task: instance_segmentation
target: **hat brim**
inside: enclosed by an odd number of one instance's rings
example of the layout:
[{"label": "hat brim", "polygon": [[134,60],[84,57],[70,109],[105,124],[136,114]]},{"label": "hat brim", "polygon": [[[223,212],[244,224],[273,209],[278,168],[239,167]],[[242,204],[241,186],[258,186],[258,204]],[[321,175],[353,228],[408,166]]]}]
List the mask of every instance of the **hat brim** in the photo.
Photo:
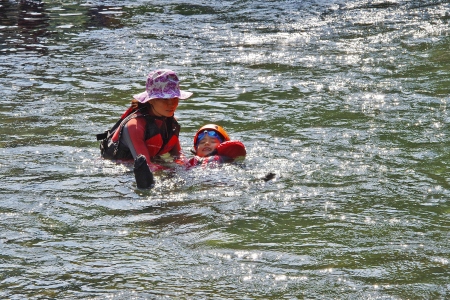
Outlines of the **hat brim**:
[{"label": "hat brim", "polygon": [[[169,99],[173,97],[172,95],[168,96],[169,95],[152,95],[150,97],[146,90],[144,92],[134,95],[133,98],[138,101],[142,103],[145,103],[153,99]],[[187,99],[193,95],[193,93],[191,92],[184,91],[180,90],[180,95],[178,98],[178,99],[183,100]]]}]

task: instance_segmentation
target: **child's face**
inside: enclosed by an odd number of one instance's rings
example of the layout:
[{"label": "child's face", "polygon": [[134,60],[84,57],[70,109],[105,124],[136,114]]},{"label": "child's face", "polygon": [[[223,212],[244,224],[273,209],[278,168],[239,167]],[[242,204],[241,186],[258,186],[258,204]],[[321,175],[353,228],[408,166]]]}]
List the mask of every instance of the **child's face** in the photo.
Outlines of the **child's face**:
[{"label": "child's face", "polygon": [[216,149],[220,144],[220,140],[218,139],[205,134],[205,137],[201,140],[200,141],[197,147],[197,153],[196,155],[201,157],[205,157]]}]

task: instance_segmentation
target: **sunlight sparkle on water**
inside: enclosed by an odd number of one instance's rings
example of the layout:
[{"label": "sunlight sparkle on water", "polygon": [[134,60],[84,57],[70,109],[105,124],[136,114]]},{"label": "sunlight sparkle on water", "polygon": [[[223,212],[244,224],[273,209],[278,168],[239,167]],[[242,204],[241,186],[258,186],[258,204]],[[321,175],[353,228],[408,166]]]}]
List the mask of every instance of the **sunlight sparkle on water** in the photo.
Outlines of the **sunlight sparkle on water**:
[{"label": "sunlight sparkle on water", "polygon": [[[3,278],[0,298],[109,298],[138,299],[171,298],[256,299],[328,298],[371,299],[446,298],[448,242],[448,151],[449,1],[363,0],[275,1],[151,1],[90,1],[87,5],[51,0],[46,1],[3,1],[0,15],[2,67],[1,85],[0,168],[1,187],[0,220]],[[115,163],[101,158],[95,134],[111,127],[129,105],[133,95],[144,90],[148,71],[162,67],[173,68],[180,75],[182,89],[194,92],[194,97],[180,103],[176,116],[181,126],[180,139],[182,149],[189,151],[198,124],[220,122],[234,138],[243,140],[248,154],[243,164],[211,169],[155,171],[156,186],[148,190],[136,189],[132,162]]]}]

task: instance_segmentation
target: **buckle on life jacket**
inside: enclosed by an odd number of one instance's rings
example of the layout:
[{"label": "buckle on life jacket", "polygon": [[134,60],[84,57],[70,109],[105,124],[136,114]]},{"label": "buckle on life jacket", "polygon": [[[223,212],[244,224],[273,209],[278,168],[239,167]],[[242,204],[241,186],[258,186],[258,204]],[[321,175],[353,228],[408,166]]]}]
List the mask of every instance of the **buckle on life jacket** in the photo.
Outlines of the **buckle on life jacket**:
[{"label": "buckle on life jacket", "polygon": [[96,138],[98,142],[99,141],[103,140],[107,138],[109,133],[109,130],[104,131],[106,132],[100,134],[96,134]]}]

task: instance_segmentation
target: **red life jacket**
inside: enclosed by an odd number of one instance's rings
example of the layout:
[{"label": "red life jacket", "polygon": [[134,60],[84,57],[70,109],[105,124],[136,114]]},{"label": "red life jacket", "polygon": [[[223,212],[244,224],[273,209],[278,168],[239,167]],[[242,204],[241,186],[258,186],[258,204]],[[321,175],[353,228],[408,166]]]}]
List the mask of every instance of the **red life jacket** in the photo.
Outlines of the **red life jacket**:
[{"label": "red life jacket", "polygon": [[148,114],[147,107],[136,109],[129,108],[121,117],[111,129],[106,131],[102,134],[97,134],[97,140],[101,141],[100,146],[102,156],[107,159],[133,159],[130,150],[119,141],[124,127],[128,121],[134,118],[145,118],[146,122],[145,137],[145,142],[149,151],[150,157],[161,155],[170,151],[173,147],[179,143],[178,136],[179,136],[180,126],[174,117],[169,118],[152,116]]},{"label": "red life jacket", "polygon": [[187,165],[188,167],[201,166],[206,167],[207,165],[212,166],[216,166],[214,165],[224,163],[230,160],[225,157],[217,155],[210,155],[212,156],[203,157],[195,156],[189,160]]}]

